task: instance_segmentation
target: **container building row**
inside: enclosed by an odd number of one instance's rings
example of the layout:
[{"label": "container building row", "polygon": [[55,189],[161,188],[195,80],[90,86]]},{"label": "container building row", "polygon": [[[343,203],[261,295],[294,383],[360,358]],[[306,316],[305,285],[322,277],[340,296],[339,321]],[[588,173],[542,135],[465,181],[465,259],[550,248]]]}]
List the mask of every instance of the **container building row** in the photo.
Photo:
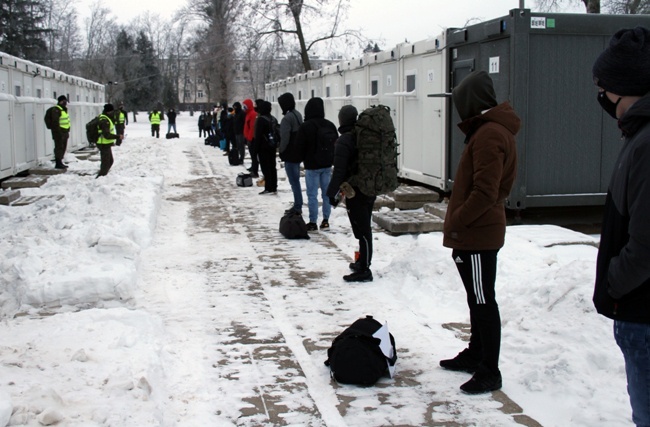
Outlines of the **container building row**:
[{"label": "container building row", "polygon": [[512,9],[508,15],[463,28],[449,28],[434,38],[413,43],[404,43],[382,52],[367,54],[358,59],[344,60],[325,67],[266,84],[266,99],[272,102],[275,116],[281,118],[277,97],[286,92],[293,93],[299,111],[303,112],[306,102],[313,97],[324,98],[326,117],[336,124],[338,111],[343,105],[352,104],[360,111],[372,105],[382,104],[390,107],[400,144],[399,173],[402,178],[434,187],[441,192],[452,192],[455,170],[464,146],[464,136],[457,127],[460,120],[449,94],[471,71],[484,70],[492,77],[499,102],[509,101],[522,120],[522,127],[517,137],[519,174],[505,206],[516,210],[534,207],[597,205],[604,203],[608,182],[620,144],[620,135],[615,121],[605,114],[596,101],[596,90],[591,73],[593,63],[617,30],[642,25],[650,28],[650,15],[615,15],[532,13],[527,9]]},{"label": "container building row", "polygon": [[18,174],[53,158],[54,147],[50,131],[46,127],[43,120],[46,110],[57,103],[57,98],[64,94],[68,99],[68,109],[71,119],[71,133],[67,148],[68,152],[82,148],[88,145],[85,133],[85,124],[101,112],[105,97],[104,85],[67,74],[0,52],[0,179]]}]

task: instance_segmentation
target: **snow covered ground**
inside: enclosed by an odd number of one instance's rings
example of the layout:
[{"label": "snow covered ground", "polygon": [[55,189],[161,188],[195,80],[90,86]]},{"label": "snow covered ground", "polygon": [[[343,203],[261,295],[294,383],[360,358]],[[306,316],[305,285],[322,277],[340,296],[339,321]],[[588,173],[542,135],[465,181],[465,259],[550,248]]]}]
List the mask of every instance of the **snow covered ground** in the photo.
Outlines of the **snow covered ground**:
[{"label": "snow covered ground", "polygon": [[[130,123],[124,145],[114,148],[115,163],[108,177],[94,179],[99,163],[66,155],[70,171],[50,178],[42,188],[21,190],[23,195],[63,194],[61,201],[44,199],[25,207],[0,207],[0,425],[131,426],[179,426],[278,425],[311,426],[461,425],[632,426],[622,357],[612,337],[611,322],[595,313],[591,302],[597,249],[595,238],[554,226],[509,226],[505,246],[499,254],[497,293],[503,324],[501,367],[504,378],[503,391],[492,395],[465,396],[457,388],[469,375],[440,370],[438,360],[451,357],[464,348],[463,327],[468,321],[465,294],[448,249],[442,247],[441,233],[393,237],[376,230],[373,283],[347,284],[342,279],[356,246],[343,208],[333,210],[330,231],[315,233],[311,240],[287,241],[277,232],[278,220],[293,198],[284,174],[281,170],[278,196],[260,196],[258,187],[237,188],[234,180],[243,167],[231,167],[220,150],[204,145],[196,130],[196,118],[183,113],[178,119],[179,140],[152,139],[147,122]],[[397,376],[368,389],[334,384],[323,362],[331,340],[349,324],[368,313],[388,324],[398,346]],[[515,402],[521,408],[508,412],[503,401]]]}]

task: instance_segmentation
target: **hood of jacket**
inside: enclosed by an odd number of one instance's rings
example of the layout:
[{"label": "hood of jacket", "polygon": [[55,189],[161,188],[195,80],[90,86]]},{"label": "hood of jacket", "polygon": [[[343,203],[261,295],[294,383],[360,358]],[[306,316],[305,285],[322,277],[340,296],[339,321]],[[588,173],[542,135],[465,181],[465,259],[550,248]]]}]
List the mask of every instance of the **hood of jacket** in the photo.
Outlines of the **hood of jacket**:
[{"label": "hood of jacket", "polygon": [[243,102],[244,106],[246,106],[246,113],[249,114],[253,113],[255,112],[253,104],[253,101],[250,99],[245,99]]},{"label": "hood of jacket", "polygon": [[650,93],[647,94],[632,105],[621,118],[618,123],[618,126],[626,137],[630,137],[637,133],[640,129],[650,121]]},{"label": "hood of jacket", "polygon": [[240,102],[235,102],[233,105],[233,107],[236,113],[237,113],[242,110],[242,107]]},{"label": "hood of jacket", "polygon": [[462,121],[481,114],[481,112],[497,106],[497,102],[492,80],[486,71],[474,71],[462,80],[458,86],[453,89],[452,94],[453,101],[456,108]]},{"label": "hood of jacket", "polygon": [[270,102],[263,100],[258,100],[256,101],[257,105],[257,110],[258,114],[263,115],[270,115],[272,110],[272,105]]},{"label": "hood of jacket", "polygon": [[295,101],[294,97],[290,92],[289,94],[288,92],[283,94],[278,97],[278,102],[282,110],[282,114],[285,115],[286,113],[295,109]]},{"label": "hood of jacket", "polygon": [[463,133],[467,136],[466,142],[468,142],[470,136],[482,125],[488,122],[493,122],[501,125],[514,135],[516,135],[520,129],[522,122],[508,102],[504,102],[489,110],[482,114],[477,115],[461,122],[458,126]]},{"label": "hood of jacket", "polygon": [[318,97],[310,99],[307,103],[305,107],[305,114],[304,121],[318,118],[325,118],[324,104],[323,99]]}]

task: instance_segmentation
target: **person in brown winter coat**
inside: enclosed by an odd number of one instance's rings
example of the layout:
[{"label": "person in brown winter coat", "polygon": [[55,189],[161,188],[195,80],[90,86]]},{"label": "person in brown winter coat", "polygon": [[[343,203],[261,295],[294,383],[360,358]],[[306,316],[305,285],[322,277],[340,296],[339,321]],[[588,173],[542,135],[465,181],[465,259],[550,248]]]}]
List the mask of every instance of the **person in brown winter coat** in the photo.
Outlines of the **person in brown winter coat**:
[{"label": "person in brown winter coat", "polygon": [[452,359],[439,361],[442,368],[472,373],[473,377],[460,387],[463,392],[471,394],[485,393],[502,387],[502,377],[498,365],[501,335],[500,315],[495,293],[495,287],[498,251],[504,245],[506,222],[504,201],[509,195],[515,179],[517,167],[517,155],[515,137],[520,128],[520,120],[508,102],[497,104],[492,78],[484,71],[475,71],[468,75],[452,92],[453,101],[462,121],[458,126],[466,136],[465,142],[466,146],[460,158],[444,223],[443,246],[453,249],[452,256],[465,287],[470,313],[471,335],[468,347]]}]

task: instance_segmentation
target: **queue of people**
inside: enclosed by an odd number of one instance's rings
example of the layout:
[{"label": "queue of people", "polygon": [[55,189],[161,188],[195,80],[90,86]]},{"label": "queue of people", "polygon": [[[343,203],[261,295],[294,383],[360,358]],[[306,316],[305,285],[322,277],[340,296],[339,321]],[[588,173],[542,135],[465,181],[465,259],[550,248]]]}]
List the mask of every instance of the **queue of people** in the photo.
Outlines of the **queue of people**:
[{"label": "queue of people", "polygon": [[[638,426],[650,426],[650,263],[650,234],[647,219],[650,213],[650,179],[650,117],[650,31],[642,26],[618,31],[611,39],[608,46],[596,60],[592,71],[598,102],[606,114],[615,119],[622,134],[622,147],[609,184],[599,248],[593,301],[598,313],[613,320],[615,341],[623,353],[634,422]],[[487,393],[502,388],[502,377],[499,367],[501,323],[496,296],[497,256],[505,241],[506,223],[504,203],[512,188],[517,169],[516,137],[522,122],[508,102],[498,102],[492,79],[486,71],[473,71],[452,90],[452,99],[461,121],[458,126],[467,136],[457,170],[444,224],[443,245],[451,249],[451,256],[466,292],[470,321],[470,341],[456,357],[439,361],[442,368],[471,374],[471,378],[459,387],[467,394]],[[236,150],[243,162],[247,147],[251,161],[251,176],[265,175],[263,195],[277,194],[276,154],[279,150],[293,195],[292,205],[287,211],[302,214],[303,198],[300,165],[304,164],[310,231],[328,230],[331,208],[339,205],[343,185],[354,172],[358,155],[354,130],[359,112],[352,105],[344,106],[338,113],[338,128],[325,117],[322,98],[313,98],[308,101],[303,115],[298,111],[292,94],[286,93],[277,98],[284,117],[279,124],[272,115],[269,101],[246,99],[230,108],[225,104],[201,113],[198,120],[199,133],[210,136],[220,130],[227,141],[227,151]],[[359,242],[359,257],[349,267],[352,273],[343,277],[348,283],[373,281],[371,269],[373,249],[371,219],[375,199],[353,185],[346,200],[346,208],[354,236]],[[116,111],[111,104],[106,104],[99,119],[99,138],[97,145],[102,156],[98,177],[107,175],[113,163],[111,147],[122,142],[128,120],[122,104]],[[66,96],[60,96],[50,118],[56,169],[66,169],[63,161],[70,130]],[[158,138],[163,113],[155,108],[149,115],[152,136]],[[320,146],[325,134],[336,134],[333,159]],[[317,225],[319,212],[318,189],[322,200],[321,225]],[[279,141],[275,141],[274,126],[278,126]],[[170,120],[168,129],[176,128]]]}]

